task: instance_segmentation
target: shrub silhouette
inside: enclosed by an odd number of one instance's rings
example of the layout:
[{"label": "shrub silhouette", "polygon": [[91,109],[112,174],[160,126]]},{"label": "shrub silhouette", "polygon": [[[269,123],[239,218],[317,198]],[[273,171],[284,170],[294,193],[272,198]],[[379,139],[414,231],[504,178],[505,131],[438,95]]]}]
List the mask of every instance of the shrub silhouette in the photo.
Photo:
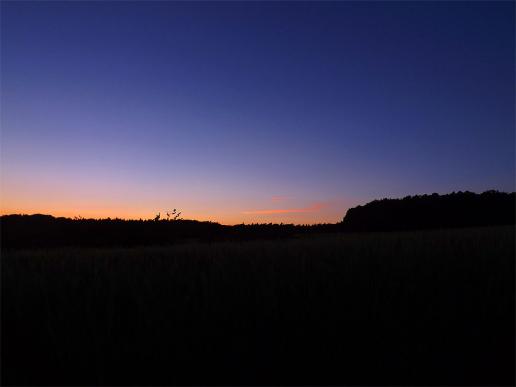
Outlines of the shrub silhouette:
[{"label": "shrub silhouette", "polygon": [[[181,220],[180,218],[181,212],[177,212],[177,210],[175,208],[171,213],[167,212],[166,213],[167,217],[167,221],[170,220],[174,221]],[[169,218],[172,217],[172,219]]]}]

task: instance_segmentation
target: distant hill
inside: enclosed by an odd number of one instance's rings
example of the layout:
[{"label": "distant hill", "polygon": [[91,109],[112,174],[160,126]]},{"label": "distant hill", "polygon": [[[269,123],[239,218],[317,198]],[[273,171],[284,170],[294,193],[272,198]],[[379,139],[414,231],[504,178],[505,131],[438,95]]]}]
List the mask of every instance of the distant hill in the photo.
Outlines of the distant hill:
[{"label": "distant hill", "polygon": [[479,194],[459,191],[444,195],[437,194],[409,196],[399,199],[389,199],[375,200],[366,204],[348,210],[341,225],[344,230],[355,231],[384,231],[463,227],[501,225],[515,224],[516,205],[516,193],[506,193],[495,191],[489,191]]}]

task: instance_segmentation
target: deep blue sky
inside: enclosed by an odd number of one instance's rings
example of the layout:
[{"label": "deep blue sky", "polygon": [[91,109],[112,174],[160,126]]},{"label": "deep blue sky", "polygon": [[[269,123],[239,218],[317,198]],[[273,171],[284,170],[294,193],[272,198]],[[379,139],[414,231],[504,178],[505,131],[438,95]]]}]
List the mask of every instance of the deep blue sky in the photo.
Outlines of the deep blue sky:
[{"label": "deep blue sky", "polygon": [[143,217],[175,207],[182,209],[186,217],[233,223],[258,221],[311,222],[341,220],[347,207],[381,197],[401,197],[409,194],[493,189],[512,191],[515,187],[515,145],[514,2],[506,2],[236,2],[103,2],[1,2],[2,212],[40,212],[69,215]]}]

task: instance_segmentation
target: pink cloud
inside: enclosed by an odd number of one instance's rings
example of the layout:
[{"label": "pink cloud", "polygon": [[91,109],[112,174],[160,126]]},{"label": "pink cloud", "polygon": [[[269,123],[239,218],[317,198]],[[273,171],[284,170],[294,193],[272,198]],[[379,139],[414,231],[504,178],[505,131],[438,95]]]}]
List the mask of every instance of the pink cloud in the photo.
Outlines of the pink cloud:
[{"label": "pink cloud", "polygon": [[322,202],[316,202],[311,205],[307,207],[303,208],[279,209],[272,209],[260,210],[246,211],[241,213],[249,215],[268,214],[275,214],[296,213],[317,212],[323,208],[328,206],[328,203]]},{"label": "pink cloud", "polygon": [[271,201],[275,203],[280,202],[286,201],[292,197],[285,195],[274,195],[271,197]]}]

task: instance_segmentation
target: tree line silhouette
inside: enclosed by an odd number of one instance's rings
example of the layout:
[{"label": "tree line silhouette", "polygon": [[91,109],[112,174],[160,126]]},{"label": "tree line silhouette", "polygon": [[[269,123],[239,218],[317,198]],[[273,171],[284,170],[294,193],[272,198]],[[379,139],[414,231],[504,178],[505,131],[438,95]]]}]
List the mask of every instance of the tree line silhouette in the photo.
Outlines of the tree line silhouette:
[{"label": "tree line silhouette", "polygon": [[410,196],[400,199],[387,199],[377,200],[348,210],[342,222],[334,224],[301,225],[287,224],[244,224],[229,226],[213,222],[206,222],[180,219],[177,209],[167,215],[167,219],[161,219],[159,214],[152,220],[92,219],[55,217],[48,215],[7,215],[0,217],[1,237],[2,248],[30,248],[68,246],[116,246],[163,245],[186,241],[205,241],[271,239],[278,239],[319,233],[408,230],[482,226],[515,224],[515,213],[516,193],[506,193],[495,191],[489,191],[479,194],[466,191],[442,195],[435,194]]},{"label": "tree line silhouette", "polygon": [[492,190],[477,194],[469,191],[461,192],[461,191],[443,195],[438,194],[409,196],[399,199],[389,199],[375,200],[364,205],[349,209],[342,223],[342,229],[352,231],[389,231],[465,227],[503,225],[514,224],[516,211],[516,193],[505,193]]}]

